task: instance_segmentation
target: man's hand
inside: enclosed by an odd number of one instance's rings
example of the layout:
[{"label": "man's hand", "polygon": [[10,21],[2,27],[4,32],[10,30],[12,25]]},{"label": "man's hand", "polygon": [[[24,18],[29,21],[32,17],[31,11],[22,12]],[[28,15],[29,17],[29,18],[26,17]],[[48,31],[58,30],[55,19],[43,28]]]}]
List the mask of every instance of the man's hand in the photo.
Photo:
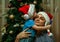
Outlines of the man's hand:
[{"label": "man's hand", "polygon": [[30,32],[25,32],[30,28],[28,28],[18,34],[17,37],[20,38],[26,38],[32,35],[31,34]]},{"label": "man's hand", "polygon": [[20,42],[18,41],[22,38],[27,38],[32,35],[31,34],[30,32],[25,32],[30,28],[28,28],[18,34],[16,38],[15,42]]}]

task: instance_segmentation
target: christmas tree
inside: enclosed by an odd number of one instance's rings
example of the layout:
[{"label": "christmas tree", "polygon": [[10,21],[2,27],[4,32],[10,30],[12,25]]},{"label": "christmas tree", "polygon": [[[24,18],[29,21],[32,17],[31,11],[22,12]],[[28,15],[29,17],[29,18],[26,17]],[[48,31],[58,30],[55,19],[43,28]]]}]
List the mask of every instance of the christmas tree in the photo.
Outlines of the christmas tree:
[{"label": "christmas tree", "polygon": [[[6,24],[4,25],[5,26],[6,32],[5,33],[3,33],[3,35],[2,35],[2,42],[14,42],[17,34],[20,33],[22,31],[22,26],[25,22],[24,18],[23,18],[23,12],[20,12],[19,9],[20,7],[24,6],[24,4],[28,3],[27,4],[33,3],[33,1],[37,1],[37,4],[35,4],[36,6],[35,8],[37,9],[37,12],[38,12],[40,6],[39,5],[42,2],[41,0],[11,0],[11,1],[9,1],[9,5],[8,5],[9,10],[8,9],[7,16],[6,16],[6,19],[7,21],[6,21]],[[36,3],[36,2],[35,3]]]},{"label": "christmas tree", "polygon": [[7,20],[5,26],[6,31],[2,37],[2,42],[14,42],[15,40],[16,35],[20,32],[22,31],[22,26],[24,23],[25,22],[22,16],[22,13],[18,11],[18,8],[22,6],[22,4],[23,6],[22,1],[18,0],[12,0],[10,1],[9,2],[8,9],[9,7],[9,9],[7,13],[6,20]]}]

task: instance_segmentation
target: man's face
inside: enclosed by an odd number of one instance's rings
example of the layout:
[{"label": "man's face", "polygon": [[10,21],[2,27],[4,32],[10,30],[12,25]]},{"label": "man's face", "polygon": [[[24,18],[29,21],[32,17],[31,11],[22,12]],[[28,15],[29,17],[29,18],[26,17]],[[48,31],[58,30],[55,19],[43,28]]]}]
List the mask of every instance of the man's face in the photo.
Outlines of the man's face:
[{"label": "man's face", "polygon": [[37,17],[35,19],[35,25],[42,26],[46,25],[45,24],[45,18],[40,14],[41,15],[37,15]]}]

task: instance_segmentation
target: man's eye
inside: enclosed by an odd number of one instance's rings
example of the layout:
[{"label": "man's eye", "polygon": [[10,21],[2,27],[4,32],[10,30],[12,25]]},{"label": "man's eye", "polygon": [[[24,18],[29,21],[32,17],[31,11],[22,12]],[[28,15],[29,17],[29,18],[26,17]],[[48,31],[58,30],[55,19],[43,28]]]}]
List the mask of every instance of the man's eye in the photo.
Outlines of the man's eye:
[{"label": "man's eye", "polygon": [[42,18],[41,20],[46,20]]},{"label": "man's eye", "polygon": [[41,20],[45,20],[45,18],[41,17],[40,18]]},{"label": "man's eye", "polygon": [[34,17],[36,18],[40,17],[38,16]]}]

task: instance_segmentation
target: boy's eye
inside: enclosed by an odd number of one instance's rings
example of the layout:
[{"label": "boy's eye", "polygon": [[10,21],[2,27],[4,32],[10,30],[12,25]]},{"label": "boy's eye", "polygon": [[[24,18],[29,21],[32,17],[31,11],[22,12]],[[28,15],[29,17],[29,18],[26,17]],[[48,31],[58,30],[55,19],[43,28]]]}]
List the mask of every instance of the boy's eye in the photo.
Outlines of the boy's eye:
[{"label": "boy's eye", "polygon": [[38,18],[38,16],[34,17],[37,18]]},{"label": "boy's eye", "polygon": [[39,18],[39,16],[36,16],[32,19],[35,20],[37,18]]},{"label": "boy's eye", "polygon": [[39,16],[35,16],[35,18],[39,18]]}]

